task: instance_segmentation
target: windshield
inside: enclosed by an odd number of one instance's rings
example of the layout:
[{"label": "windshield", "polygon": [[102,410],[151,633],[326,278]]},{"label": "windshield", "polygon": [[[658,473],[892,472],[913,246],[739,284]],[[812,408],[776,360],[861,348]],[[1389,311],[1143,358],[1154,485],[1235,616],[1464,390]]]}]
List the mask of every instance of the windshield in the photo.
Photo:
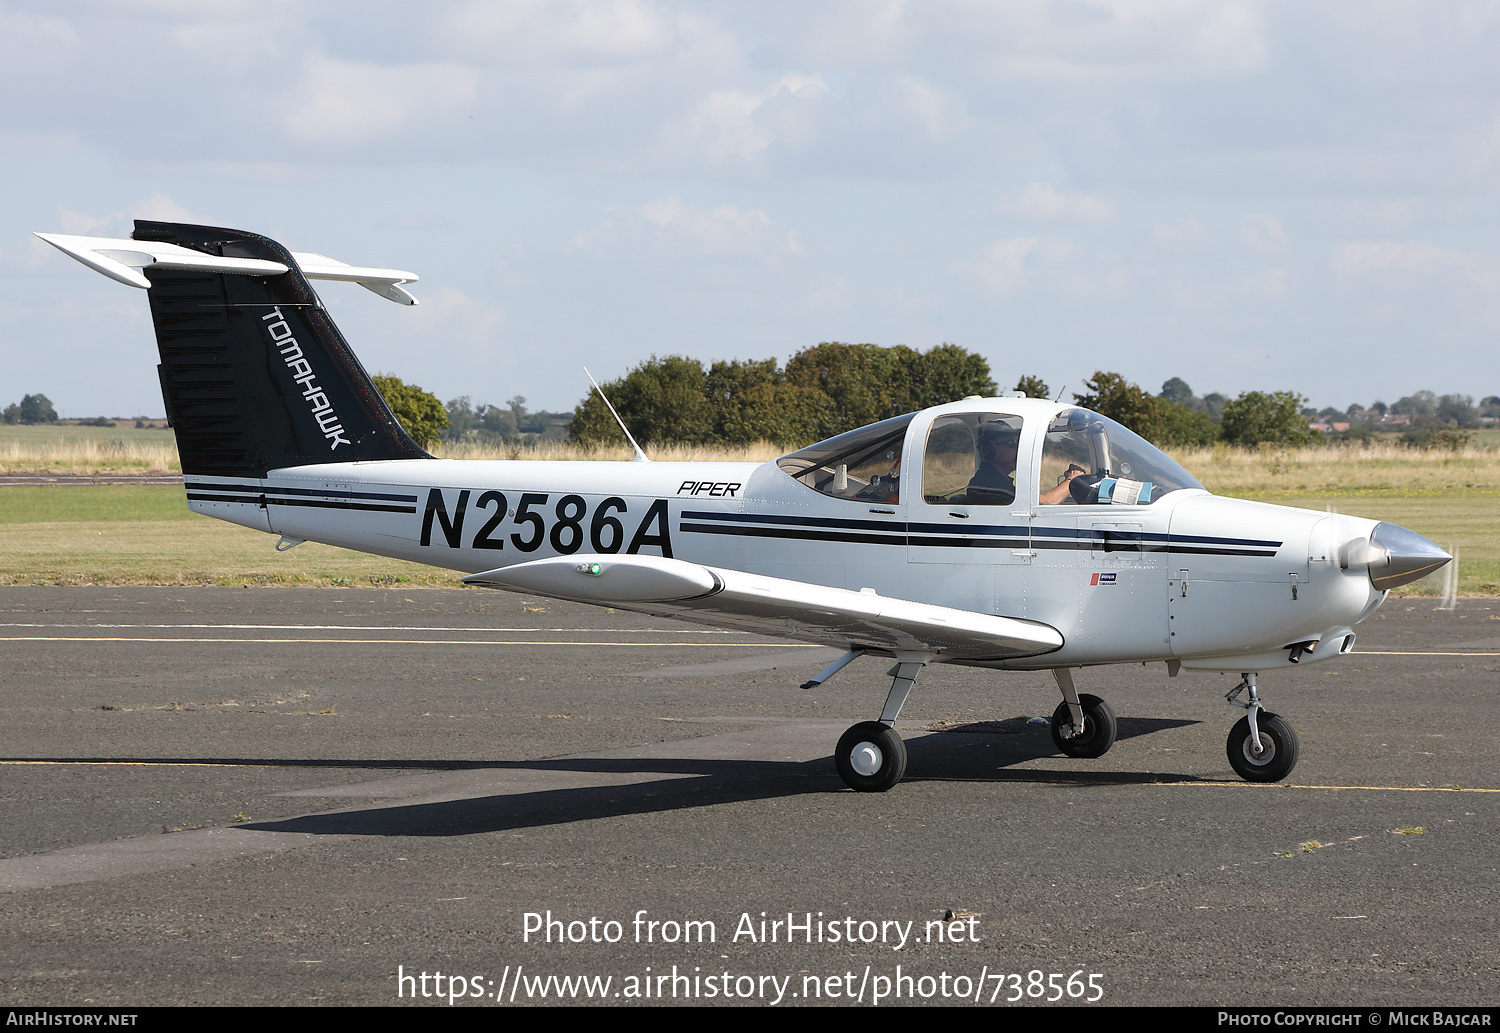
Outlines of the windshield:
[{"label": "windshield", "polygon": [[1039,483],[1041,504],[1087,504],[1146,505],[1175,490],[1186,488],[1203,489],[1202,485],[1183,468],[1143,438],[1113,420],[1088,410],[1075,408],[1063,411],[1048,426],[1043,448]]},{"label": "windshield", "polygon": [[779,459],[776,464],[784,471],[807,486],[832,497],[894,503],[899,501],[900,461],[907,427],[916,414],[911,413],[847,432],[809,446]]}]

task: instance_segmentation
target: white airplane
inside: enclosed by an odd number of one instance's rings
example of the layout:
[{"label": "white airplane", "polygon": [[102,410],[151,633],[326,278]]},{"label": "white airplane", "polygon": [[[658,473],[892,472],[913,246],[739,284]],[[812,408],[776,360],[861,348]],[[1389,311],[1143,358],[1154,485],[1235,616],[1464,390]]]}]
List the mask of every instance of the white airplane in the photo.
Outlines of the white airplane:
[{"label": "white airplane", "polygon": [[93,269],[149,292],[165,404],[175,430],[190,510],[280,536],[278,550],[312,541],[459,570],[467,583],[590,603],[839,647],[844,654],[803,686],[817,685],[862,654],[890,658],[892,686],[878,719],[851,726],[835,748],[838,773],[856,791],[885,791],[902,779],[907,751],[893,726],[923,666],[943,662],[1001,670],[1052,670],[1063,697],[1050,722],[1056,748],[1070,757],[1101,757],[1116,739],[1116,718],[1105,700],[1075,691],[1074,670],[1095,665],[1145,662],[1242,675],[1227,699],[1247,711],[1228,736],[1228,761],[1248,781],[1280,781],[1296,764],[1299,740],[1288,721],[1262,708],[1257,674],[1330,659],[1352,650],[1355,626],[1376,611],[1390,589],[1425,576],[1452,558],[1430,541],[1394,524],[1213,496],[1173,460],[1120,424],[1078,406],[1023,398],[968,398],[853,430],[765,463],[456,461],[431,458],[403,431],[311,287],[309,279],[347,280],[409,305],[411,272],[348,266],[319,255],[295,254],[263,236],[228,229],[139,221],[129,240],[37,234]]}]

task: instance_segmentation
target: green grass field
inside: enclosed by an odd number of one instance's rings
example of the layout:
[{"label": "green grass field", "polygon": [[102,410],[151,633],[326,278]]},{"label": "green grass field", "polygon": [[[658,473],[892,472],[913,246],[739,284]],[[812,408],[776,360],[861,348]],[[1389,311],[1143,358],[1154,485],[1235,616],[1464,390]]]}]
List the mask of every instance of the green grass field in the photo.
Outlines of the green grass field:
[{"label": "green grass field", "polygon": [[[274,552],[275,537],[188,512],[181,487],[163,486],[0,487],[0,584],[268,584],[454,586],[458,580],[455,572],[308,543],[283,553]],[[1349,495],[1261,493],[1262,500],[1320,511],[1330,508],[1342,513],[1397,523],[1459,553],[1459,594],[1500,595],[1500,498],[1451,491],[1418,497],[1384,497],[1374,494]],[[1402,594],[1436,594],[1440,575],[1402,590]]]}]

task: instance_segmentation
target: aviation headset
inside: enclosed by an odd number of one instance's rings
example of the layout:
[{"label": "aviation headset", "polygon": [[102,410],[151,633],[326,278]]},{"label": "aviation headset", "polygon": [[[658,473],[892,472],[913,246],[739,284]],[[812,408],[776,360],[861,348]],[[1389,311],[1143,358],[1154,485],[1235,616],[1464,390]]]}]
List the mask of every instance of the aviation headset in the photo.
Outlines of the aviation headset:
[{"label": "aviation headset", "polygon": [[977,448],[981,462],[988,464],[997,460],[1002,443],[1013,444],[1018,448],[1019,429],[997,421],[981,426]]}]

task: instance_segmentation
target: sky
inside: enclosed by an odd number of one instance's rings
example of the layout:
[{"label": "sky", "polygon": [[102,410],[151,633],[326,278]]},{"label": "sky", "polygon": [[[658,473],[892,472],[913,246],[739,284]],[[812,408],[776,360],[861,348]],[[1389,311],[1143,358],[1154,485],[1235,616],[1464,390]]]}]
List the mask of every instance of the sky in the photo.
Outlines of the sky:
[{"label": "sky", "polygon": [[958,0],[754,3],[588,0],[401,3],[0,0],[0,272],[0,405],[43,392],[64,416],[162,414],[145,293],[101,277],[31,236],[32,231],[128,236],[133,217],[198,222],[264,233],[295,250],[419,272],[418,308],[398,307],[352,284],[324,284],[319,292],[365,365],[450,397],[499,404],[520,394],[532,409],[570,410],[589,390],[584,366],[604,381],[654,355],[781,359],[820,341],[962,346],[985,356],[1001,389],[1028,373],[1071,395],[1096,370],[1114,370],[1152,391],[1180,376],[1198,393],[1294,390],[1319,407],[1393,400],[1414,391],[1500,394],[1500,3]]}]

